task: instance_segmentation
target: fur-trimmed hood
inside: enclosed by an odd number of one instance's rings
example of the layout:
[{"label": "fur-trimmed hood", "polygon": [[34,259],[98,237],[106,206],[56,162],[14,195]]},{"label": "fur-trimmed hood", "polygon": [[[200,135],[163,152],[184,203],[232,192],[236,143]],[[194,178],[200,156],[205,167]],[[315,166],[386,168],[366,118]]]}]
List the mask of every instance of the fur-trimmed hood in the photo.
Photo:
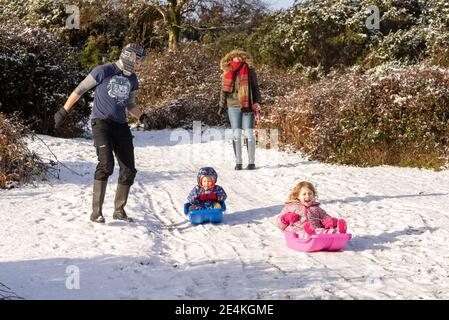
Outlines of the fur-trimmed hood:
[{"label": "fur-trimmed hood", "polygon": [[225,72],[225,71],[229,70],[232,60],[236,57],[240,58],[241,62],[246,62],[250,67],[253,65],[253,61],[251,55],[248,53],[244,51],[240,50],[232,50],[232,51],[228,53],[222,58],[220,62],[220,66],[221,70]]}]

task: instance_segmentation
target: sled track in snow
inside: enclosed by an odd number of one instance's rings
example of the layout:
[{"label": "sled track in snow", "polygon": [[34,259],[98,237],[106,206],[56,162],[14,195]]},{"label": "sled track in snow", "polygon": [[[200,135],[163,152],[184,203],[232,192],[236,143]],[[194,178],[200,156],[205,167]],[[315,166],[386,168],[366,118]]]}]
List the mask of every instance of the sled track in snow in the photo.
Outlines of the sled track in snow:
[{"label": "sled track in snow", "polygon": [[[43,263],[40,270],[47,270],[53,259],[83,260],[86,271],[103,272],[107,267],[107,281],[93,277],[92,287],[103,289],[93,293],[91,289],[81,292],[83,297],[120,298],[269,299],[447,299],[449,282],[449,255],[440,245],[449,242],[449,221],[448,208],[449,171],[435,173],[430,171],[391,167],[360,168],[330,165],[306,161],[297,155],[281,153],[277,164],[262,150],[257,148],[261,167],[254,171],[233,171],[233,164],[220,158],[224,148],[232,151],[232,145],[217,142],[191,145],[167,143],[169,131],[159,132],[136,132],[136,157],[139,173],[129,198],[128,211],[137,222],[128,224],[111,220],[114,190],[109,186],[106,196],[105,209],[107,225],[90,224],[92,174],[96,164],[91,141],[45,138],[65,164],[84,174],[79,177],[62,167],[61,179],[50,186],[45,183],[9,191],[0,197],[0,206],[18,214],[0,217],[3,228],[0,244],[6,267],[0,277],[10,288],[27,288],[26,298],[71,298],[71,292],[55,290],[52,274],[22,272],[20,278],[14,274],[18,267],[26,268],[32,263]],[[347,218],[349,230],[354,236],[342,252],[301,253],[287,248],[284,237],[273,223],[292,187],[300,180],[308,180],[314,183],[323,199],[323,208],[329,213]],[[194,186],[198,169],[208,165],[213,166],[219,174],[218,182],[228,194],[224,223],[191,225],[182,209],[188,193]],[[204,155],[205,159],[188,157],[199,152]],[[117,181],[117,169],[110,181]]]},{"label": "sled track in snow", "polygon": [[[258,257],[259,263],[265,263],[265,267],[257,267],[263,270],[270,269],[281,276],[289,273],[276,263],[275,250],[271,249],[271,253],[264,250],[267,246],[264,239],[267,231],[261,222],[253,223],[250,218],[248,222],[237,221],[237,225],[217,224],[191,225],[180,209],[183,205],[174,203],[173,195],[183,194],[187,191],[179,187],[177,183],[173,183],[169,187],[163,183],[157,183],[142,187],[150,202],[151,213],[159,222],[162,228],[162,233],[168,235],[164,238],[168,247],[172,246],[172,240],[178,243],[173,250],[177,250],[179,256],[179,244],[183,248],[182,259],[177,263],[186,263],[195,266],[193,262],[189,263],[191,257],[198,257],[198,254],[193,254],[195,247],[201,249],[203,263],[214,264],[223,249],[228,253],[232,253],[233,257],[232,262],[240,266],[240,275],[236,280],[236,274],[223,274],[223,284],[230,281],[244,283],[246,287],[253,287],[253,282],[258,277],[257,273],[247,269],[249,261],[243,257],[256,253]],[[241,192],[225,179],[219,178],[234,203],[257,203],[257,200],[251,192]],[[249,189],[257,190],[256,195],[263,193],[267,198],[271,195],[264,190],[258,190],[258,184],[252,183]],[[254,297],[261,298],[270,297],[269,293],[264,293],[261,287]],[[195,172],[198,168],[191,165],[183,164],[182,169]],[[244,240],[247,233],[251,235],[252,240],[251,247],[247,246]],[[220,239],[214,239],[217,234],[221,235]],[[193,240],[201,237],[203,240]],[[256,174],[252,172],[244,172],[250,174]],[[274,228],[270,223],[269,228]],[[226,239],[222,239],[224,234]]]},{"label": "sled track in snow", "polygon": [[[240,239],[234,237],[232,241],[227,241],[215,240],[215,235],[226,230],[232,236],[230,225],[220,224],[191,225],[187,218],[181,210],[183,204],[176,204],[173,198],[173,194],[182,194],[184,199],[190,190],[178,187],[178,183],[169,184],[169,192],[165,183],[155,183],[148,186],[142,187],[147,195],[151,195],[150,199],[157,198],[165,201],[157,201],[151,200],[151,210],[153,215],[160,223],[164,234],[168,234],[166,241],[170,247],[171,241],[175,241],[179,244],[181,244],[184,251],[182,257],[188,264],[189,258],[195,250],[194,248],[200,248],[203,254],[202,257],[203,263],[214,264],[220,256],[220,251],[232,252],[234,257],[231,261],[235,264],[240,265],[240,270],[239,274],[244,277],[239,281],[246,284],[247,288],[251,286],[251,280],[248,276],[248,272],[245,271],[246,265],[239,251],[232,242],[241,243]],[[182,169],[188,171],[195,172],[199,169],[190,164],[182,164]],[[224,274],[223,284],[231,280],[231,276]],[[179,246],[175,246],[175,249],[179,250]],[[190,181],[187,185],[193,185]],[[193,254],[193,256],[198,256],[198,254]],[[201,240],[193,240],[198,238]],[[214,241],[218,241],[217,245]],[[183,264],[183,261],[178,262]],[[233,278],[236,278],[234,273]]]}]

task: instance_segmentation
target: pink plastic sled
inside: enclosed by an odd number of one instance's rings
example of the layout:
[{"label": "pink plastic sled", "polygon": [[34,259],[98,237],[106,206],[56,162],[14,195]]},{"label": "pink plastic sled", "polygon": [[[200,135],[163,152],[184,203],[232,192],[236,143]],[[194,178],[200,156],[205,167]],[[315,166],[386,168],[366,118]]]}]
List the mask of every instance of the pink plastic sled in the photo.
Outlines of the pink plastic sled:
[{"label": "pink plastic sled", "polygon": [[288,247],[292,249],[304,252],[329,251],[337,251],[342,249],[347,243],[351,239],[352,235],[347,233],[325,234],[321,234],[313,235],[307,239],[302,239],[298,237],[295,233],[287,231],[283,231],[285,236]]}]

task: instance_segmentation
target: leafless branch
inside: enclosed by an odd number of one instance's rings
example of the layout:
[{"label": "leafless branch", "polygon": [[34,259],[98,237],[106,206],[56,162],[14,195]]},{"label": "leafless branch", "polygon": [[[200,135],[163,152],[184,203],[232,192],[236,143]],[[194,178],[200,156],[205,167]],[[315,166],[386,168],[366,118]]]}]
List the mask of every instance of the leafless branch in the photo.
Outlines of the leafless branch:
[{"label": "leafless branch", "polygon": [[69,170],[71,172],[79,176],[83,176],[74,170],[68,167],[59,161],[57,157],[47,144],[42,139],[37,136],[36,137],[37,139],[43,143],[53,156],[55,158],[56,162],[57,163]]},{"label": "leafless branch", "polygon": [[164,21],[164,23],[168,23],[167,12],[161,4],[157,1],[139,0],[143,3],[147,5],[152,7],[160,13]]},{"label": "leafless branch", "polygon": [[[0,281],[0,300],[9,300],[16,299],[23,300],[25,299],[21,297],[16,294],[8,287],[2,283]],[[8,290],[6,290],[2,288],[6,288]]]}]

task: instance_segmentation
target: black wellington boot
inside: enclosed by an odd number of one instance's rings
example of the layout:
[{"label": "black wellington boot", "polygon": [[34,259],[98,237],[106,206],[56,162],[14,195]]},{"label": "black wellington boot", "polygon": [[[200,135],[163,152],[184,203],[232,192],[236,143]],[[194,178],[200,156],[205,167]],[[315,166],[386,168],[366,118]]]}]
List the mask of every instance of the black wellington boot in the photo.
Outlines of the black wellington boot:
[{"label": "black wellington boot", "polygon": [[93,194],[92,209],[92,213],[90,217],[90,220],[94,222],[101,223],[105,223],[105,220],[102,213],[102,208],[105,196],[106,188],[107,184],[107,180],[105,181],[98,180],[94,180]]},{"label": "black wellington boot", "polygon": [[128,185],[118,184],[117,187],[114,204],[114,208],[113,219],[116,220],[122,220],[128,222],[133,222],[132,218],[128,217],[124,209],[125,205],[126,205],[130,189],[131,186]]}]

